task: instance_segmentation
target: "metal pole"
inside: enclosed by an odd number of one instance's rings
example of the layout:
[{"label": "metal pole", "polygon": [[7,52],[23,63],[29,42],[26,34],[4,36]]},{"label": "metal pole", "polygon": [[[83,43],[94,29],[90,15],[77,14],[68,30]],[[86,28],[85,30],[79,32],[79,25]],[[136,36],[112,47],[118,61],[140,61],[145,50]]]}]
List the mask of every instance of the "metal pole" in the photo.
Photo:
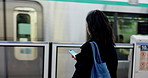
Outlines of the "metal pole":
[{"label": "metal pole", "polygon": [[[4,41],[7,41],[7,37],[6,34],[7,36],[6,23],[6,0],[3,0],[3,16],[4,14],[3,18],[4,22],[3,28],[4,26]],[[6,47],[4,47],[4,51],[5,57],[4,55],[5,61],[5,78],[8,78],[8,65],[7,52]]]},{"label": "metal pole", "polygon": [[116,48],[120,48],[133,49],[134,47],[134,45],[132,44],[128,44],[116,43],[114,47]]},{"label": "metal pole", "polygon": [[115,13],[114,16],[114,22],[113,27],[115,38],[116,40],[114,41],[118,41],[118,29],[117,25],[118,21],[117,22],[118,18],[118,13]]},{"label": "metal pole", "polygon": [[7,36],[6,25],[6,0],[3,0],[3,16],[4,14],[3,18],[4,22],[4,27],[3,25],[4,29],[4,41],[7,41],[6,34]]}]

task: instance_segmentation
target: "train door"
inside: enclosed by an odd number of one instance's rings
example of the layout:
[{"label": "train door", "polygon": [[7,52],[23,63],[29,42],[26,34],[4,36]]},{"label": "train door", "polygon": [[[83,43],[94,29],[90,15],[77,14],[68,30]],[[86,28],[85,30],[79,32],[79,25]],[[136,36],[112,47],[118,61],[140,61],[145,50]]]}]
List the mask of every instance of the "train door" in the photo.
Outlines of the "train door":
[{"label": "train door", "polygon": [[[43,32],[42,28],[43,24],[42,15],[42,7],[38,2],[32,1],[9,1],[7,0],[6,3],[6,35],[7,41],[42,41],[43,39]],[[43,66],[42,65],[38,63],[42,63],[43,54],[41,54],[42,50],[42,48],[32,47],[23,47],[17,46],[19,47],[6,47],[5,51],[5,58],[7,59],[6,64],[7,62],[6,69],[7,67],[6,71],[8,78],[42,78],[41,72],[43,72],[42,69],[39,69]]]}]

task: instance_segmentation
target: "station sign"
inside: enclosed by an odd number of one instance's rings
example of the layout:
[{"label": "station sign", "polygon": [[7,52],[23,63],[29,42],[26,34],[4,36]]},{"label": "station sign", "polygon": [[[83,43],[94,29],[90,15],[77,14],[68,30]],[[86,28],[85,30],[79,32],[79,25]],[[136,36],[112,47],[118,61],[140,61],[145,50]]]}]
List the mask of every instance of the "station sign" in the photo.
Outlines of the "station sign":
[{"label": "station sign", "polygon": [[140,54],[140,64],[139,62],[140,66],[139,64],[140,68],[139,66],[139,71],[148,71],[148,45],[141,45],[140,49],[141,47]]}]

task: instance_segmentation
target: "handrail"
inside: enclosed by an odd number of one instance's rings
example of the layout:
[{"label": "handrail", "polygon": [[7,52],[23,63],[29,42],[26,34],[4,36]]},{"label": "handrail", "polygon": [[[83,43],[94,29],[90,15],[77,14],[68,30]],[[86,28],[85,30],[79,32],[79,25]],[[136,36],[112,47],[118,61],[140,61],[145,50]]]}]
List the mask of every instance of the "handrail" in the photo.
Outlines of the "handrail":
[{"label": "handrail", "polygon": [[[22,45],[22,46],[26,46],[27,45],[27,46],[39,46],[43,44],[44,45],[44,44],[49,44],[49,42],[11,42],[11,41],[10,42],[9,41],[0,41],[0,46],[14,46],[15,45],[16,46],[17,45],[17,46],[21,46]],[[129,49],[133,49],[134,47],[133,44],[117,43],[115,44],[115,48],[129,48]],[[67,43],[67,44],[72,44],[72,43]],[[78,45],[77,43],[76,45]],[[73,43],[74,44],[74,43]],[[79,44],[80,45],[80,44]]]},{"label": "handrail", "polygon": [[133,49],[134,47],[134,45],[132,44],[128,44],[120,43],[116,43],[115,46],[115,48],[126,48]]},{"label": "handrail", "polygon": [[44,46],[50,43],[46,42],[22,42],[8,41],[0,41],[0,46],[13,46],[11,47],[19,46],[17,47],[22,46],[20,47],[24,46]]}]

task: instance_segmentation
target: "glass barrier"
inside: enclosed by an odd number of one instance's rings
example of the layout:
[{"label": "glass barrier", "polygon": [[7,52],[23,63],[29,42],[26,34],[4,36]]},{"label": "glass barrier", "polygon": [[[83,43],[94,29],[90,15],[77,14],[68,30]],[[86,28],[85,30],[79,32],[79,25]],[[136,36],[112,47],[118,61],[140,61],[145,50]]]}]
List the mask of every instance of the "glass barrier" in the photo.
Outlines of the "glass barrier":
[{"label": "glass barrier", "polygon": [[[53,44],[52,49],[52,77],[50,78],[71,78],[74,73],[75,69],[75,67],[74,67],[76,62],[72,57],[70,53],[67,51],[71,50],[75,50],[74,51],[79,53],[80,51],[80,46],[83,44],[72,43],[74,44],[68,43],[53,43],[52,46]],[[117,51],[118,57],[118,71],[117,69],[118,74],[118,78],[128,78],[128,74],[129,66],[128,56],[130,52],[133,48],[133,45],[129,44],[116,44],[116,46],[115,46]]]},{"label": "glass barrier", "polygon": [[71,78],[73,74],[74,70],[75,72],[75,67],[74,66],[76,62],[77,61],[73,59],[71,55],[68,51],[71,50],[73,50],[78,53],[80,52],[80,49],[77,47],[58,47],[57,52],[58,53],[57,56],[57,70],[58,68],[57,73],[57,78]]},{"label": "glass barrier", "polygon": [[128,60],[128,58],[129,54],[132,49],[116,49],[117,54],[118,58],[118,60]]},{"label": "glass barrier", "polygon": [[48,62],[49,44],[47,43],[37,43],[25,42],[0,42],[0,73],[0,78],[48,78],[48,66],[49,60]]},{"label": "glass barrier", "polygon": [[[72,57],[70,53],[67,51],[72,50],[73,50],[77,52],[78,54],[80,51],[80,46],[83,44],[79,43],[51,43],[50,50],[50,54],[49,51],[49,43],[26,42],[0,42],[0,78],[71,78],[75,70],[75,68],[74,66],[76,62]],[[129,61],[127,60],[128,58],[129,51],[133,49],[133,45],[129,44],[116,44],[116,48],[119,60],[118,61],[118,78],[126,78],[128,77]]]}]

